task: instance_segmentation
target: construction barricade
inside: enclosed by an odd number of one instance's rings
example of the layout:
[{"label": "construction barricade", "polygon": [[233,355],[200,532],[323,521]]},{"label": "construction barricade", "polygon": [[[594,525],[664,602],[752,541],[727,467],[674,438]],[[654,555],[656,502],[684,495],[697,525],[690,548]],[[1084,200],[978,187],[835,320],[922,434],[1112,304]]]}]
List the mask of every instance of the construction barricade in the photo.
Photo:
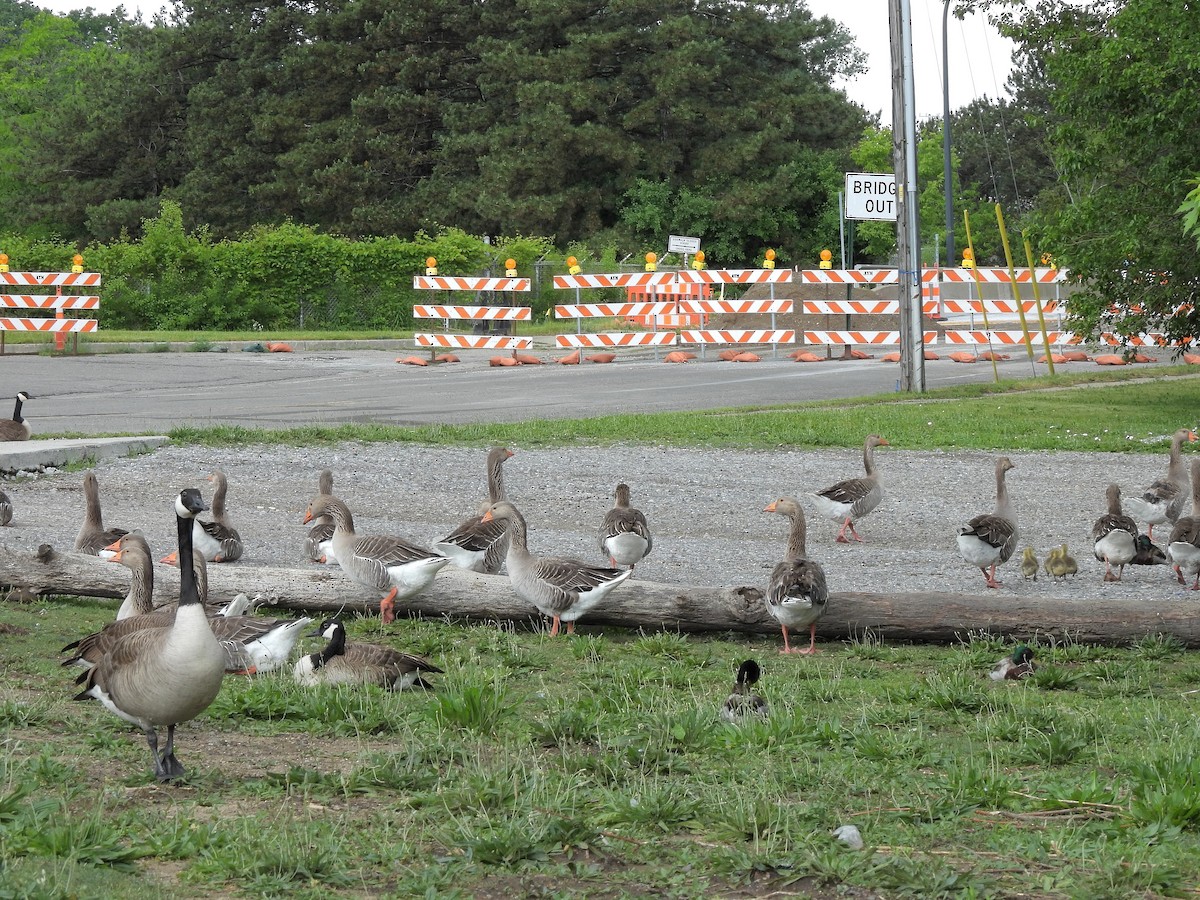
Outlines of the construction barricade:
[{"label": "construction barricade", "polygon": [[[9,332],[40,332],[54,335],[56,350],[64,350],[67,334],[73,335],[73,350],[78,351],[78,334],[94,332],[98,329],[98,319],[78,317],[66,318],[64,312],[98,312],[101,298],[95,294],[64,293],[64,289],[71,291],[98,288],[102,283],[101,274],[84,272],[82,256],[74,256],[73,272],[68,273],[28,272],[9,272],[8,256],[0,253],[0,288],[21,288],[22,293],[0,293],[0,309],[28,311],[24,316],[0,316],[0,356],[5,352],[5,335]],[[53,311],[53,317],[32,314]]]},{"label": "construction barricade", "polygon": [[[449,331],[451,321],[468,321],[477,323],[530,321],[531,307],[523,306],[428,304],[415,304],[413,310],[414,319],[441,319],[444,323],[444,331],[439,333],[415,332],[414,337],[415,346],[436,349],[529,349],[532,345],[532,338],[527,336],[469,334]],[[420,290],[439,290],[449,292],[530,292],[530,279],[511,275],[504,277],[468,277],[427,274],[414,277],[413,288]]]}]

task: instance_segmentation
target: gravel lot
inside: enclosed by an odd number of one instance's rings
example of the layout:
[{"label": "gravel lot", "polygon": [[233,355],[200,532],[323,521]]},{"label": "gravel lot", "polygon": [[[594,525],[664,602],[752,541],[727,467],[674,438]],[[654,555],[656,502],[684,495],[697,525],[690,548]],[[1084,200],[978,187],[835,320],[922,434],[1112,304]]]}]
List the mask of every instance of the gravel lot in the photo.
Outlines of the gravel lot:
[{"label": "gravel lot", "polygon": [[[655,537],[654,551],[634,576],[657,582],[714,585],[762,584],[786,545],[786,520],[761,511],[776,496],[805,494],[862,472],[861,450],[740,452],[637,447],[525,450],[517,446],[505,469],[508,492],[528,518],[533,553],[570,555],[602,563],[595,533],[619,480],[630,484],[633,504],[646,513]],[[141,456],[97,464],[105,526],[142,529],[154,550],[166,553],[175,543],[170,501],[180,488],[196,484],[211,498],[205,476],[216,467],[226,471],[229,482],[228,512],[248,546],[240,565],[304,566],[302,514],[322,467],[335,471],[335,492],[352,507],[359,532],[392,532],[429,545],[475,510],[485,493],[484,460],[487,449],[350,444],[331,449],[248,448],[216,450],[169,447]],[[994,506],[993,454],[977,452],[911,452],[889,446],[875,451],[886,493],[880,507],[858,525],[865,544],[836,545],[836,524],[816,517],[809,501],[809,555],[824,564],[832,591],[892,592],[932,591],[983,593],[983,577],[959,557],[954,539],[959,525]],[[1009,453],[1016,467],[1007,478],[1024,545],[1034,545],[1041,559],[1049,548],[1066,541],[1081,565],[1079,577],[1056,584],[1043,574],[1036,583],[1021,578],[1017,556],[999,571],[1003,593],[1027,597],[1200,600],[1177,584],[1168,567],[1129,567],[1123,583],[1105,584],[1091,552],[1091,525],[1104,510],[1104,487],[1113,480],[1129,495],[1166,471],[1166,449],[1161,454]],[[82,473],[51,471],[4,484],[16,507],[12,526],[0,530],[0,539],[12,548],[33,549],[45,542],[69,550],[83,519]]]}]

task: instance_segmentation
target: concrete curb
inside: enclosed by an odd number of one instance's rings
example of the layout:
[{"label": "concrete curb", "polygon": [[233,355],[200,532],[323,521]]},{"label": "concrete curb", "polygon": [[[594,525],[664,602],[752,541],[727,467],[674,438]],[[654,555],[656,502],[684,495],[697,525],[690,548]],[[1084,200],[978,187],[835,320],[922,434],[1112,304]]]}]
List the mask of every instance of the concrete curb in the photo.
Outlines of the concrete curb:
[{"label": "concrete curb", "polygon": [[13,474],[25,471],[36,471],[49,467],[59,467],[89,459],[110,459],[147,452],[167,444],[170,440],[165,434],[133,437],[49,439],[18,442],[0,442],[0,473]]}]

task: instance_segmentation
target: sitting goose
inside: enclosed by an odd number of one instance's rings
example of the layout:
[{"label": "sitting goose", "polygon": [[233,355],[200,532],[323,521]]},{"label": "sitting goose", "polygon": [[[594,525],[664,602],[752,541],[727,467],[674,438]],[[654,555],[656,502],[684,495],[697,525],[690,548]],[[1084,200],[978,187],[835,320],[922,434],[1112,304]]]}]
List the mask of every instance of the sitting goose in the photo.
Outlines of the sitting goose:
[{"label": "sitting goose", "polygon": [[[104,549],[108,552],[109,561],[122,564],[131,570],[132,577],[130,590],[118,611],[116,621],[134,616],[158,612],[169,612],[173,615],[177,607],[177,600],[156,606],[153,601],[153,589],[154,581],[152,555],[149,546],[140,532],[135,531],[124,535]],[[240,594],[227,603],[208,600],[206,564],[202,554],[193,548],[193,558],[199,590],[208,616],[242,616],[250,606],[250,599],[244,594]]]},{"label": "sitting goose", "polygon": [[[1012,556],[1018,541],[1018,531],[1013,508],[1008,495],[1004,474],[1015,467],[1007,457],[999,457],[995,463],[996,505],[992,513],[974,517],[964,526],[959,529],[957,543],[960,554],[964,560],[980,569],[989,588],[997,588],[1002,584],[995,579],[996,567],[1005,562]],[[1048,556],[1047,567],[1051,563]]]},{"label": "sitting goose", "polygon": [[614,507],[606,512],[599,529],[599,540],[601,551],[609,557],[612,566],[627,565],[631,568],[651,552],[653,543],[651,534],[645,515],[638,509],[630,506],[630,490],[627,484],[621,483],[616,486]]},{"label": "sitting goose", "polygon": [[394,602],[412,597],[430,585],[439,571],[450,562],[447,558],[397,536],[378,535],[362,536],[355,532],[352,514],[344,502],[331,494],[313,498],[306,511],[304,522],[308,524],[320,516],[328,514],[333,518],[335,529],[331,540],[337,562],[345,573],[360,584],[387,593],[380,601],[381,618],[385,624],[395,620]]},{"label": "sitting goose", "polygon": [[455,566],[465,570],[491,574],[498,573],[506,558],[508,546],[508,532],[503,523],[494,521],[484,523],[481,516],[491,504],[507,498],[502,471],[504,462],[515,454],[503,447],[495,447],[488,454],[486,465],[487,469],[488,501],[483,504],[479,514],[465,520],[447,536],[433,545],[434,550],[450,559]]},{"label": "sitting goose", "polygon": [[83,525],[77,535],[74,546],[76,551],[107,558],[109,553],[108,546],[128,534],[128,530],[120,528],[104,529],[99,497],[98,481],[94,471],[88,471],[83,477],[83,485],[85,500],[85,513]]},{"label": "sitting goose", "polygon": [[1186,584],[1185,575],[1195,575],[1195,580],[1191,590],[1200,590],[1200,460],[1193,460],[1191,467],[1192,495],[1192,514],[1177,521],[1172,529],[1166,552],[1176,573],[1179,583]]},{"label": "sitting goose", "polygon": [[[1110,483],[1106,489],[1107,512],[1094,523],[1092,533],[1094,544],[1094,555],[1097,560],[1105,562],[1106,568],[1103,580],[1108,582],[1121,580],[1124,567],[1135,559],[1138,534],[1137,523],[1122,512],[1120,489],[1116,483]],[[1113,566],[1117,566],[1117,572],[1113,573]]]},{"label": "sitting goose", "polygon": [[[335,561],[331,543],[334,527],[333,518],[328,515],[323,515],[312,522],[306,534],[304,547],[307,558],[315,562],[331,563]],[[318,475],[318,496],[333,494],[333,475],[331,469],[324,469]]]},{"label": "sitting goose", "polygon": [[511,586],[519,597],[535,606],[541,613],[552,618],[551,636],[558,635],[561,621],[567,623],[566,632],[573,635],[575,622],[632,574],[632,569],[622,570],[591,565],[576,559],[564,557],[535,557],[528,550],[526,520],[510,501],[500,501],[491,505],[483,517],[485,522],[494,520],[506,523],[510,538],[506,564]]},{"label": "sitting goose", "polygon": [[[85,688],[73,699],[95,698],[121,719],[142,728],[153,757],[154,773],[160,782],[181,779],[186,771],[174,754],[175,727],[198,716],[213,702],[221,687],[225,666],[225,657],[204,613],[193,569],[187,565],[182,569],[178,612],[171,625],[144,629],[121,638],[95,665],[79,677]],[[189,487],[181,492],[175,502],[179,558],[188,560],[192,555],[192,521],[199,512],[207,508],[198,490]],[[160,755],[157,727],[167,726],[167,744]]]},{"label": "sitting goose", "polygon": [[11,523],[13,512],[13,505],[10,497],[4,491],[0,491],[0,526],[5,526]]},{"label": "sitting goose", "polygon": [[[772,571],[765,596],[768,611],[781,625],[784,644],[781,653],[816,654],[815,635],[816,623],[826,612],[829,594],[824,570],[820,564],[806,557],[806,524],[803,509],[797,499],[788,497],[778,499],[764,508],[764,512],[776,513],[787,517],[791,520],[786,556]],[[790,647],[789,628],[801,628],[806,626],[810,629],[810,644],[808,648],[794,649]]]},{"label": "sitting goose", "polygon": [[241,557],[244,549],[242,540],[238,532],[229,521],[226,510],[227,480],[225,474],[220,470],[216,470],[208,477],[214,486],[212,505],[212,521],[206,522],[196,521],[195,542],[205,555],[206,560],[219,563],[235,561]]},{"label": "sitting goose", "polygon": [[392,691],[399,691],[410,687],[433,688],[422,678],[422,673],[443,673],[441,669],[418,656],[405,653],[387,647],[366,643],[347,643],[344,624],[335,619],[328,619],[310,637],[326,637],[328,643],[323,650],[299,658],[293,668],[294,681],[304,686],[314,686],[320,684],[375,684]]},{"label": "sitting goose", "polygon": [[724,703],[720,716],[726,722],[735,723],[745,717],[754,716],[765,718],[769,715],[767,702],[751,689],[760,680],[761,672],[758,663],[751,658],[741,663],[737,673],[734,688]]},{"label": "sitting goose", "polygon": [[1152,542],[1154,525],[1166,522],[1173,524],[1178,518],[1188,494],[1188,477],[1181,458],[1181,449],[1184,441],[1195,442],[1198,436],[1188,428],[1180,428],[1172,436],[1167,472],[1163,478],[1157,479],[1139,496],[1129,497],[1126,502],[1130,515],[1139,521],[1148,522],[1148,535]]},{"label": "sitting goose", "polygon": [[863,454],[865,473],[863,477],[844,480],[811,495],[814,499],[818,513],[827,518],[840,522],[841,526],[835,540],[841,543],[850,543],[845,533],[848,528],[855,540],[862,541],[854,526],[854,521],[865,516],[876,508],[882,499],[883,491],[878,472],[874,464],[873,449],[878,446],[889,446],[888,441],[872,433],[865,440]]},{"label": "sitting goose", "polygon": [[24,441],[29,439],[31,434],[31,427],[21,414],[23,403],[34,398],[25,391],[19,391],[16,396],[13,418],[6,420],[0,420],[0,441]]}]

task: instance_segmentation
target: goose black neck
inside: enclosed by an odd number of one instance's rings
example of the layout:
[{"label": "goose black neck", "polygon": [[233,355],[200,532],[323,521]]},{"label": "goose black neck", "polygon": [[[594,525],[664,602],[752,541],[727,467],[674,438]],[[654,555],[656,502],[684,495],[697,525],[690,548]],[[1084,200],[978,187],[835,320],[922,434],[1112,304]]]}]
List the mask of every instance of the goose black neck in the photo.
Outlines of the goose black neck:
[{"label": "goose black neck", "polygon": [[192,539],[193,519],[177,515],[178,547],[178,553],[177,557],[180,571],[180,590],[179,605],[198,604],[200,600],[195,570],[192,563],[193,555],[193,543]]},{"label": "goose black neck", "polygon": [[12,417],[15,422],[20,423],[23,421],[21,413],[23,402],[20,396],[18,396],[15,401],[14,412]]},{"label": "goose black neck", "polygon": [[340,627],[335,629],[326,647],[318,654],[314,655],[314,664],[318,668],[326,663],[335,656],[343,655],[345,651],[346,637],[344,627]]}]

